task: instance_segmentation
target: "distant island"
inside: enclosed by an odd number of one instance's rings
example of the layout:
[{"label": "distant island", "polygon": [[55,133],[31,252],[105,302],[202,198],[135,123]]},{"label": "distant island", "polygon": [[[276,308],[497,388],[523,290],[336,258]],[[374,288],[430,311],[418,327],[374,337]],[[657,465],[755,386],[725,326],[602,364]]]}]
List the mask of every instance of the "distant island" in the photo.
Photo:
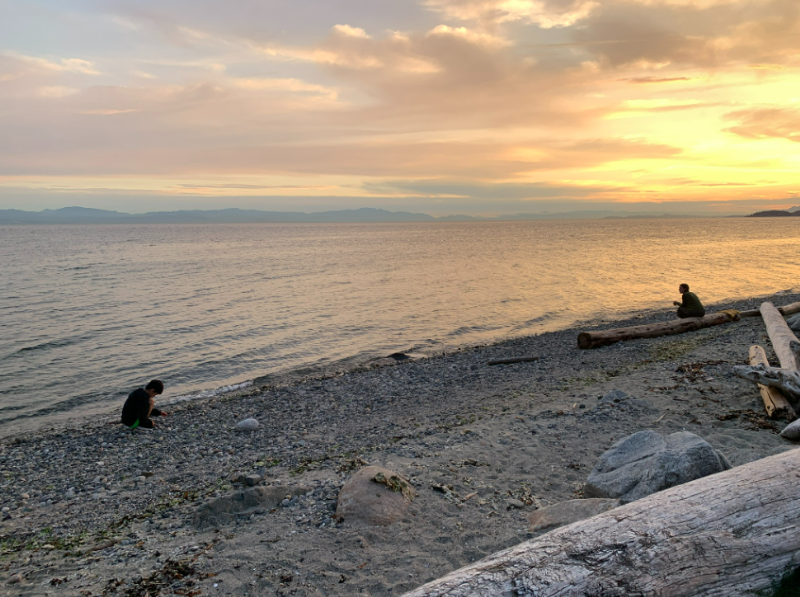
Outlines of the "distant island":
[{"label": "distant island", "polygon": [[592,210],[552,213],[545,212],[516,214],[487,217],[463,215],[434,216],[422,213],[398,212],[372,208],[364,208],[313,213],[246,210],[236,208],[213,210],[184,210],[132,214],[115,211],[74,206],[57,209],[47,209],[37,212],[12,209],[0,210],[0,225],[108,224],[229,224],[252,223],[364,223],[506,221],[570,219],[613,219],[676,218],[699,217],[679,214],[662,213],[658,214],[609,210]]},{"label": "distant island", "polygon": [[796,206],[787,210],[769,210],[758,212],[751,214],[746,217],[787,217],[800,216],[800,206]]}]

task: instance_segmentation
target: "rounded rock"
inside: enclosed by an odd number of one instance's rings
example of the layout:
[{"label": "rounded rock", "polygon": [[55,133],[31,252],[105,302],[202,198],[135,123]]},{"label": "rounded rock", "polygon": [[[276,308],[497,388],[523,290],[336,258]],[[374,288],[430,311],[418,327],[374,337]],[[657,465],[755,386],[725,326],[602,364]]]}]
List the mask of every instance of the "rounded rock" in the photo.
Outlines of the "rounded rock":
[{"label": "rounded rock", "polygon": [[237,430],[242,431],[253,431],[258,429],[260,425],[256,419],[252,418],[248,418],[239,422],[236,426]]},{"label": "rounded rock", "polygon": [[796,441],[800,440],[800,419],[799,419],[789,424],[783,431],[779,434],[784,438],[789,440]]},{"label": "rounded rock", "polygon": [[408,481],[393,471],[377,466],[368,466],[361,469],[346,482],[339,494],[336,515],[338,519],[350,522],[362,523],[374,526],[389,526],[404,514],[415,495],[415,491]]}]

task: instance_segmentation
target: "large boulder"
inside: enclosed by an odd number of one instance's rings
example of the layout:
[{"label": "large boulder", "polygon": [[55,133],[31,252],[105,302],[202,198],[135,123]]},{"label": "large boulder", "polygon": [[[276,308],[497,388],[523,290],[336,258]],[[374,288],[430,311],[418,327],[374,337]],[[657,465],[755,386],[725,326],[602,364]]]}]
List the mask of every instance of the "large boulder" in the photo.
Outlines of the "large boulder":
[{"label": "large boulder", "polygon": [[562,502],[537,510],[529,516],[530,532],[544,532],[582,520],[602,513],[621,505],[620,499],[591,498],[589,499],[579,499]]},{"label": "large boulder", "polygon": [[235,521],[238,516],[244,516],[277,506],[285,498],[306,493],[309,489],[305,487],[279,486],[272,486],[266,487],[261,486],[233,492],[211,500],[202,504],[195,513],[193,522],[195,526],[201,529],[213,526],[218,527]]},{"label": "large boulder", "polygon": [[346,482],[339,494],[336,515],[339,519],[349,523],[359,523],[375,526],[388,526],[401,517],[407,509],[416,494],[412,485],[405,479],[393,471],[377,466],[368,466],[361,469]]},{"label": "large boulder", "polygon": [[800,419],[798,419],[786,426],[780,434],[783,438],[794,441],[800,441]]},{"label": "large boulder", "polygon": [[604,453],[588,477],[584,490],[585,497],[608,498],[617,498],[626,503],[639,499],[655,492],[731,468],[726,458],[699,436],[686,432],[673,433],[665,438],[650,430],[643,430],[620,440]]}]

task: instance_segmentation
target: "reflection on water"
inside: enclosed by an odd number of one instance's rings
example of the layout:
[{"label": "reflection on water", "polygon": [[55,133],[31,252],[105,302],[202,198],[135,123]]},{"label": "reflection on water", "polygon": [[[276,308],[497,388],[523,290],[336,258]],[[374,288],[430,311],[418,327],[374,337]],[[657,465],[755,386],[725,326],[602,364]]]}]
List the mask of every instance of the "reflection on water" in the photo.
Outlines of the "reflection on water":
[{"label": "reflection on water", "polygon": [[800,248],[800,225],[789,219],[718,219],[710,220],[621,220],[469,223],[7,227],[0,229],[0,323],[4,341],[0,351],[0,423],[51,412],[107,410],[152,376],[166,380],[168,397],[241,382],[259,375],[412,349],[420,352],[555,329],[595,315],[622,317],[631,310],[662,305],[670,310],[680,282],[688,282],[705,302],[777,291],[796,286]]}]

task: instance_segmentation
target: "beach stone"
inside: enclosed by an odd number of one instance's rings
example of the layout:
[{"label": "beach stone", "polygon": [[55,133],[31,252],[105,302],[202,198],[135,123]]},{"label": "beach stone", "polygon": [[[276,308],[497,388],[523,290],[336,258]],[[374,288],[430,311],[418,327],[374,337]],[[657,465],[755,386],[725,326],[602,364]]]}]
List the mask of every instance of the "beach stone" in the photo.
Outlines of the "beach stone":
[{"label": "beach stone", "polygon": [[643,430],[620,440],[601,456],[588,478],[584,488],[584,496],[599,498],[617,498],[626,503],[642,498],[655,492],[732,468],[725,457],[699,436],[685,431],[671,434],[665,438],[651,430]]},{"label": "beach stone", "polygon": [[240,472],[236,472],[231,475],[231,483],[245,484],[246,483],[247,475],[244,473]]},{"label": "beach stone", "polygon": [[800,312],[786,319],[788,326],[796,333],[800,333]]},{"label": "beach stone", "polygon": [[623,410],[628,409],[639,409],[650,412],[655,410],[652,404],[646,401],[638,399],[621,390],[615,389],[607,393],[598,400],[598,408],[619,408]]},{"label": "beach stone", "polygon": [[798,419],[786,426],[780,435],[784,438],[789,440],[796,441],[800,440],[800,419]]},{"label": "beach stone", "polygon": [[626,400],[630,398],[630,396],[622,390],[614,389],[605,394],[599,401],[599,404],[612,405]]},{"label": "beach stone", "polygon": [[221,526],[235,521],[237,516],[248,515],[259,509],[276,507],[281,501],[290,496],[302,495],[308,491],[308,487],[276,486],[265,487],[259,486],[230,493],[201,504],[195,514],[193,520],[194,526],[201,529],[213,526]]},{"label": "beach stone", "polygon": [[236,426],[237,430],[244,431],[253,431],[259,429],[259,423],[256,419],[252,418],[248,418],[239,422]]},{"label": "beach stone", "polygon": [[246,484],[251,487],[254,486],[258,485],[261,481],[262,479],[260,475],[255,474],[251,474],[246,476],[245,479]]},{"label": "beach stone", "polygon": [[529,515],[530,532],[538,532],[547,531],[579,521],[602,513],[621,505],[621,501],[617,499],[596,498],[579,499],[562,502],[538,510]]},{"label": "beach stone", "polygon": [[18,584],[22,583],[23,579],[23,578],[22,574],[18,573],[11,575],[8,579],[8,584]]},{"label": "beach stone", "polygon": [[525,503],[520,500],[514,499],[510,499],[506,501],[509,508],[523,509],[525,507]]},{"label": "beach stone", "polygon": [[[336,513],[336,517],[347,522],[362,523],[373,526],[389,526],[404,514],[415,494],[414,489],[408,481],[393,471],[377,466],[368,466],[361,469],[346,482],[339,493]],[[389,481],[392,477],[397,477],[407,488],[407,495],[400,491],[394,491],[385,484],[372,480],[380,474]]]}]

